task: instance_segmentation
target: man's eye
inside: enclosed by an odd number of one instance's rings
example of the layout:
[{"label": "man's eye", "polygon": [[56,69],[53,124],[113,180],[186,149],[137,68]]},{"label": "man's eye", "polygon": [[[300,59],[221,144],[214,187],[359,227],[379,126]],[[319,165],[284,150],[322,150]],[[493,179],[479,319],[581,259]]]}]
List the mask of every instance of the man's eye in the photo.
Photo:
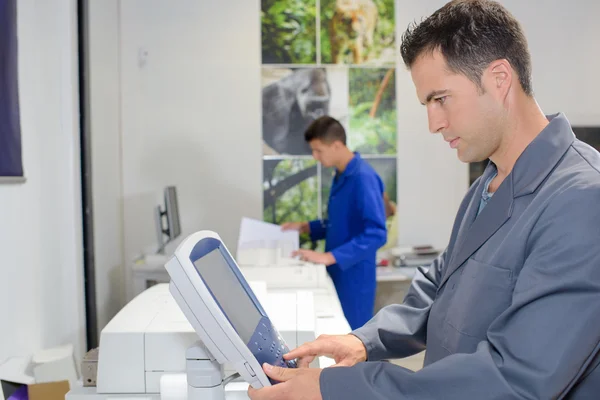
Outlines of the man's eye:
[{"label": "man's eye", "polygon": [[442,96],[442,97],[437,98],[434,100],[443,105],[444,104],[446,100],[446,96]]}]

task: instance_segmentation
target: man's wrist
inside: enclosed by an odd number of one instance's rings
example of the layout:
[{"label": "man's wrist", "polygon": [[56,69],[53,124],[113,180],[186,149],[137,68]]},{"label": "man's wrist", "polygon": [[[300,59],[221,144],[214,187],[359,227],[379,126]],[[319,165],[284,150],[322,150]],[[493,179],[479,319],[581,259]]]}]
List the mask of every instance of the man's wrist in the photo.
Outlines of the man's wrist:
[{"label": "man's wrist", "polygon": [[362,340],[357,336],[352,333],[347,334],[356,339],[357,344],[356,348],[357,348],[356,356],[360,361],[358,362],[363,362],[367,360],[368,359],[368,355],[366,346]]},{"label": "man's wrist", "polygon": [[335,264],[337,262],[335,257],[332,252],[329,252],[325,253],[326,258],[325,261],[325,265],[328,266]]}]

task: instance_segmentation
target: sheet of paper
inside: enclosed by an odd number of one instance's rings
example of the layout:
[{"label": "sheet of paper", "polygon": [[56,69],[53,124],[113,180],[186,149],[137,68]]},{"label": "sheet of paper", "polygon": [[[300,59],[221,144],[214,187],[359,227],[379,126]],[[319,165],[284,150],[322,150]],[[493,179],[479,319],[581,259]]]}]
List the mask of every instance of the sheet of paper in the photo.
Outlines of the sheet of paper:
[{"label": "sheet of paper", "polygon": [[281,226],[274,224],[262,221],[244,217],[241,222],[238,244],[238,250],[250,248],[270,248],[274,246],[279,247],[287,252],[298,250],[299,246],[299,235],[298,231],[282,231]]}]

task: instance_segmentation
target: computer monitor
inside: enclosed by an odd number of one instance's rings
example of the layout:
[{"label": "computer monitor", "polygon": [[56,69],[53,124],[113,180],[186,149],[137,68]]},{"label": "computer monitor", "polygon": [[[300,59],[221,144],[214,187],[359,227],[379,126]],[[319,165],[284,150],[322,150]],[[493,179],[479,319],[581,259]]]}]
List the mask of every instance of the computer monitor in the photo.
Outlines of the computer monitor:
[{"label": "computer monitor", "polygon": [[159,204],[155,209],[155,214],[156,232],[158,243],[158,248],[157,253],[164,254],[164,250],[166,245],[174,240],[181,235],[181,227],[178,203],[176,186],[169,186],[164,189],[164,210]]},{"label": "computer monitor", "polygon": [[207,349],[216,360],[222,365],[230,362],[244,380],[255,388],[269,386],[274,383],[266,376],[261,367],[264,362],[286,368],[297,368],[296,360],[289,361],[283,360],[283,355],[289,352],[289,348],[271,321],[218,234],[210,231],[200,231],[189,236],[178,246],[172,258],[166,263],[165,267],[171,278],[169,289],[175,300]]}]

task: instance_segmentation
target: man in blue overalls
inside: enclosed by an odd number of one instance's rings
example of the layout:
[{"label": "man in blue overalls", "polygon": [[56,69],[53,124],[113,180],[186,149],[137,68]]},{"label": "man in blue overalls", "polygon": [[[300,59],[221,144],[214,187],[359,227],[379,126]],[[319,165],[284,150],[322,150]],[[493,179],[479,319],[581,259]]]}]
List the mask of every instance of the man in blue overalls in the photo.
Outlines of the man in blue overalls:
[{"label": "man in blue overalls", "polygon": [[336,173],[332,185],[328,205],[328,219],[305,222],[295,222],[283,224],[282,229],[294,229],[304,233],[309,233],[313,241],[326,239],[325,253],[301,249],[296,254],[304,260],[326,265],[336,289],[344,314],[352,329],[356,329],[362,326],[373,317],[376,289],[376,251],[385,244],[387,237],[383,197],[384,187],[382,180],[371,166],[361,158],[360,154],[351,152],[346,145],[346,135],[343,126],[335,119],[326,115],[314,121],[308,128],[304,136],[312,150],[313,157],[325,167],[335,167]]}]

